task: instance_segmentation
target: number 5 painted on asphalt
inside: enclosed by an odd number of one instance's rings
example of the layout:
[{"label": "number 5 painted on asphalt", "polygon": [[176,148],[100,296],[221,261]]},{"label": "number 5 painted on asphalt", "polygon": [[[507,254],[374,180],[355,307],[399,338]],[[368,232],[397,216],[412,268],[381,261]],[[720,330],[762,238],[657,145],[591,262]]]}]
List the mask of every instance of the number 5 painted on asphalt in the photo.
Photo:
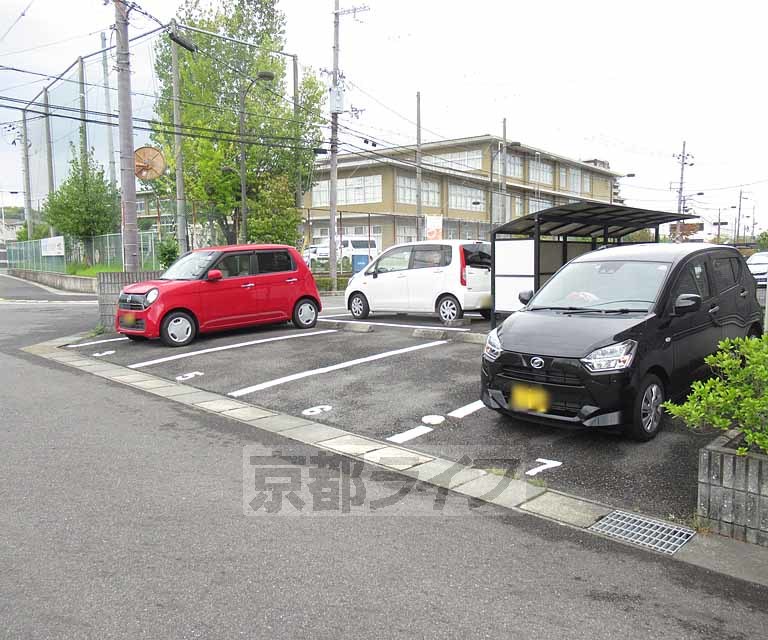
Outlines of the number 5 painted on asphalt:
[{"label": "number 5 painted on asphalt", "polygon": [[199,376],[203,376],[204,374],[203,372],[195,371],[193,372],[192,372],[180,375],[175,378],[178,381],[185,381],[193,378]]},{"label": "number 5 painted on asphalt", "polygon": [[526,475],[533,476],[537,474],[542,471],[549,469],[558,467],[562,465],[562,462],[558,461],[551,460],[545,459],[536,459],[536,462],[542,463],[541,465],[530,470],[526,472]]}]

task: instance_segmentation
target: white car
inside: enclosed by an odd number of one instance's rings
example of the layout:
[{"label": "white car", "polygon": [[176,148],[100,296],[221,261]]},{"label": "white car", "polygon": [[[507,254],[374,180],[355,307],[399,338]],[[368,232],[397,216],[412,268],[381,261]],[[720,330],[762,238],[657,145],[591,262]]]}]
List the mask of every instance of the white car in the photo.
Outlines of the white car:
[{"label": "white car", "polygon": [[490,243],[464,240],[443,240],[406,243],[389,248],[349,280],[345,293],[346,306],[356,319],[365,319],[370,312],[437,313],[444,323],[461,318],[465,311],[479,311],[485,318],[490,318],[491,297],[490,292]]}]

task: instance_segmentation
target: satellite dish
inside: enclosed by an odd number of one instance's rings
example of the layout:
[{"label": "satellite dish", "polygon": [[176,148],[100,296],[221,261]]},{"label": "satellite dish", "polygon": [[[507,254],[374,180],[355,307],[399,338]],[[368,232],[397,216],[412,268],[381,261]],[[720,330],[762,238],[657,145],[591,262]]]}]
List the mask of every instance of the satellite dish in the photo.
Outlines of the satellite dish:
[{"label": "satellite dish", "polygon": [[161,150],[153,147],[144,146],[136,149],[134,156],[135,168],[135,176],[142,180],[154,180],[163,175],[166,169],[166,162],[163,154]]}]

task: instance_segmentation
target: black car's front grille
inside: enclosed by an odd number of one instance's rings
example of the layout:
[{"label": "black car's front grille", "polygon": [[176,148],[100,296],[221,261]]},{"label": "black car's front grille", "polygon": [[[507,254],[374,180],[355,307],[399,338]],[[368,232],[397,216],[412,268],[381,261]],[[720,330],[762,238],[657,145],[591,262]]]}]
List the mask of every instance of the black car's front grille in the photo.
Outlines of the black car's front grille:
[{"label": "black car's front grille", "polygon": [[582,382],[579,376],[557,369],[543,369],[537,370],[524,367],[507,365],[502,367],[498,374],[499,375],[506,378],[539,384],[551,384],[569,386],[581,386]]},{"label": "black car's front grille", "polygon": [[145,327],[145,323],[144,319],[135,319],[131,321],[126,319],[125,316],[120,316],[120,327],[125,329],[139,331],[144,331]]},{"label": "black car's front grille", "polygon": [[129,310],[142,311],[145,309],[144,302],[144,296],[140,294],[120,294],[118,301],[118,305],[120,309]]},{"label": "black car's front grille", "polygon": [[577,416],[582,407],[582,403],[577,401],[558,400],[556,399],[551,402],[548,412],[546,413],[568,417],[573,417]]}]

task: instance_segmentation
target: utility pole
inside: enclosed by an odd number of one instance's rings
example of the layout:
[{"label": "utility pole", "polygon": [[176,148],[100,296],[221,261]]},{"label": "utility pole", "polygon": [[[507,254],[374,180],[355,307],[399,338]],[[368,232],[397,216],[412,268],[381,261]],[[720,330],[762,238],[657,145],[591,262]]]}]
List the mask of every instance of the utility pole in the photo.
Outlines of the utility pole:
[{"label": "utility pole", "polygon": [[743,190],[740,188],[739,194],[738,209],[737,214],[735,234],[735,242],[734,246],[737,246],[739,242],[740,229],[741,217],[741,210],[743,194]]},{"label": "utility pole", "polygon": [[[299,108],[299,84],[298,75],[299,71],[298,64],[298,55],[292,54],[293,76],[293,108],[295,124],[297,127],[300,119]],[[301,170],[301,153],[298,149],[295,151],[296,167],[296,182],[295,205],[297,209],[301,209],[303,205],[303,194]]]},{"label": "utility pole", "polygon": [[80,129],[80,143],[81,163],[83,171],[87,170],[88,164],[88,145],[87,126],[85,79],[84,62],[82,57],[78,57],[78,64],[79,98],[79,106],[81,122]]},{"label": "utility pole", "polygon": [[246,168],[245,127],[245,106],[246,90],[241,84],[239,92],[240,105],[239,114],[239,131],[240,143],[239,166],[241,195],[239,240],[241,244],[247,243],[247,201]]},{"label": "utility pole", "polygon": [[678,207],[677,214],[683,214],[684,198],[683,194],[684,188],[684,170],[686,165],[693,166],[693,163],[689,163],[688,160],[693,158],[692,154],[686,152],[686,141],[683,141],[682,153],[674,156],[680,160],[680,180],[678,188]]},{"label": "utility pole", "polygon": [[125,0],[114,0],[116,23],[115,27],[116,39],[116,58],[118,99],[120,166],[122,202],[122,227],[124,272],[135,272],[139,270],[137,212],[136,214],[136,192],[134,168],[134,148],[133,139],[129,40],[128,35],[128,7]]},{"label": "utility pole", "polygon": [[[416,123],[417,131],[416,160],[416,207],[417,219],[421,219],[423,216],[422,191],[422,160],[421,137],[421,120],[420,97],[420,92],[416,92]],[[423,239],[427,240],[426,233],[426,218],[423,221]]]},{"label": "utility pole", "polygon": [[[104,87],[105,107],[106,112],[112,114],[111,99],[111,90],[109,82],[109,75],[106,34],[102,31],[101,35],[102,57],[102,67]],[[107,149],[109,161],[108,164],[108,172],[110,183],[115,188],[117,183],[112,127],[106,127],[107,141]]]},{"label": "utility pole", "polygon": [[356,7],[343,10],[339,9],[339,0],[334,0],[334,27],[333,66],[331,100],[331,144],[329,198],[329,267],[332,291],[337,289],[336,236],[338,165],[338,115],[342,110],[341,97],[339,91],[339,19],[340,15],[353,14],[368,10],[368,7]]},{"label": "utility pole", "polygon": [[33,224],[31,194],[31,186],[29,162],[29,147],[27,123],[27,113],[25,109],[22,112],[22,137],[21,141],[22,149],[22,165],[24,193],[25,218],[27,228],[28,240],[32,240],[33,234]]},{"label": "utility pole", "polygon": [[337,290],[336,238],[337,195],[338,165],[338,114],[340,106],[338,102],[339,25],[339,0],[334,0],[334,31],[331,112],[331,133],[329,199],[329,271],[332,292]]},{"label": "utility pole", "polygon": [[[186,209],[181,128],[180,79],[178,52],[179,45],[173,40],[171,44],[172,62],[172,83],[173,103],[174,139],[176,196],[176,235],[180,253],[185,254],[188,250],[186,216]],[[171,28],[175,28],[174,22]],[[243,134],[241,130],[241,140]]]},{"label": "utility pole", "polygon": [[506,165],[507,145],[506,118],[503,119],[502,135],[503,141],[500,156],[500,161],[501,165],[500,172],[502,186],[501,205],[501,217],[500,224],[506,223],[507,219],[506,213],[507,195],[507,176]]},{"label": "utility pole", "polygon": [[44,127],[46,151],[47,173],[48,191],[48,195],[52,194],[55,188],[54,184],[53,163],[53,156],[50,115],[49,99],[48,88],[43,89],[44,110],[46,114],[44,122]]}]

